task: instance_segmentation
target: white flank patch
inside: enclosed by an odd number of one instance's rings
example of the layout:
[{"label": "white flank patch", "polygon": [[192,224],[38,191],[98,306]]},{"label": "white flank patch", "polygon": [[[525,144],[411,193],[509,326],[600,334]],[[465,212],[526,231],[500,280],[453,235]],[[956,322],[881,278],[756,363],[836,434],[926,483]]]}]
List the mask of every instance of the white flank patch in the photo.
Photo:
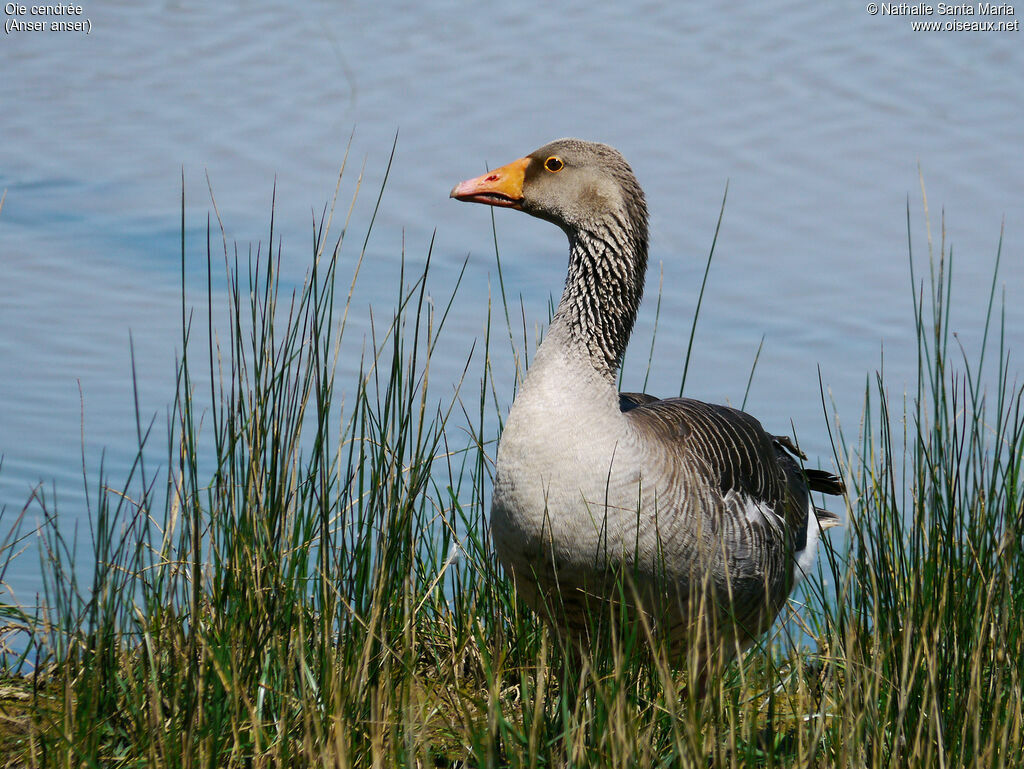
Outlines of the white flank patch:
[{"label": "white flank patch", "polygon": [[817,551],[820,538],[820,528],[812,502],[809,499],[808,506],[806,540],[804,548],[795,552],[795,559],[793,575],[793,589],[809,574],[817,559]]},{"label": "white flank patch", "polygon": [[757,525],[765,523],[777,530],[783,527],[784,521],[772,508],[763,502],[752,498],[739,495],[730,490],[725,496],[728,501],[730,495],[738,496],[742,501],[742,507],[744,518],[752,524]]}]

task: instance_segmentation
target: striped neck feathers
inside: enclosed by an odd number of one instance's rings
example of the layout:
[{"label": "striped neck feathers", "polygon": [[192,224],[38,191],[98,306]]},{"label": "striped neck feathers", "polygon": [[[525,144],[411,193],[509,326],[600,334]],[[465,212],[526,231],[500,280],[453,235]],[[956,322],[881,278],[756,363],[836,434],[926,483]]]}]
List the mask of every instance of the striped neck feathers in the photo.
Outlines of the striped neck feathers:
[{"label": "striped neck feathers", "polygon": [[590,225],[569,231],[570,249],[569,266],[564,291],[552,323],[552,332],[558,327],[566,335],[570,351],[584,356],[599,374],[614,383],[633,328],[642,297],[648,257],[647,213],[642,194],[633,209],[622,214],[606,216]]}]

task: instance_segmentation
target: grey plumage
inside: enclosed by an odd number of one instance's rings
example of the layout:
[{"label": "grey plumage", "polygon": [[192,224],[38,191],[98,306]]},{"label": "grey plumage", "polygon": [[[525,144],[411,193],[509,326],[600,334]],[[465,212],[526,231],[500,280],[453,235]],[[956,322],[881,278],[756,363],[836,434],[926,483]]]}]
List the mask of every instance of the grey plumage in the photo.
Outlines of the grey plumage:
[{"label": "grey plumage", "polygon": [[569,139],[549,143],[525,158],[455,187],[452,197],[519,209],[558,224],[569,237],[570,258],[564,290],[552,323],[510,413],[499,446],[492,512],[492,530],[497,554],[525,600],[559,627],[577,635],[586,631],[585,613],[608,603],[619,577],[630,581],[630,605],[642,607],[678,649],[699,643],[704,659],[719,651],[724,658],[752,641],[769,626],[811,560],[821,530],[837,524],[839,518],[812,505],[810,493],[842,494],[842,482],[828,472],[802,469],[802,455],[788,438],[769,435],[757,420],[742,411],[685,398],[660,399],[644,394],[615,392],[615,381],[642,296],[648,249],[647,209],[643,193],[624,157],[611,147]]}]

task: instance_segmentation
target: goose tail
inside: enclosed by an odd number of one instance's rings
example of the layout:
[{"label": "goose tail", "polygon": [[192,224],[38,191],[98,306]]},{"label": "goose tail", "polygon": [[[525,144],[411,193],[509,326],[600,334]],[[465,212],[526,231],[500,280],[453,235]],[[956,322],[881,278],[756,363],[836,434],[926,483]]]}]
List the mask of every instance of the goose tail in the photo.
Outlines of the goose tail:
[{"label": "goose tail", "polygon": [[808,486],[811,491],[815,491],[830,495],[840,495],[845,494],[846,490],[845,485],[839,477],[826,471],[813,469],[805,469],[804,471],[808,482]]}]

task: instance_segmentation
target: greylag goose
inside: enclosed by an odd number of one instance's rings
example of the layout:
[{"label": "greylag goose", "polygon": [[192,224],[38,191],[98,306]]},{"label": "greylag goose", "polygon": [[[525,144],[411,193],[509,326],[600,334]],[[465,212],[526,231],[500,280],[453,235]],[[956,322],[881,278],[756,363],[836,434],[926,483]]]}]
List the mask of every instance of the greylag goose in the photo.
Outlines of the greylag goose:
[{"label": "greylag goose", "polygon": [[810,492],[843,493],[842,481],[827,472],[801,469],[798,449],[788,438],[769,435],[755,418],[736,409],[693,400],[617,392],[616,379],[642,296],[648,256],[648,217],[644,194],[624,156],[610,146],[563,138],[503,167],[453,187],[451,198],[517,209],[559,225],[569,237],[569,269],[560,303],[512,406],[499,441],[490,522],[496,555],[524,600],[559,629],[586,634],[590,612],[617,592],[628,606],[644,608],[656,632],[668,636],[671,649],[698,648],[699,660],[730,658],[768,629],[793,588],[814,564],[820,532],[838,523],[838,517],[813,505]]}]

